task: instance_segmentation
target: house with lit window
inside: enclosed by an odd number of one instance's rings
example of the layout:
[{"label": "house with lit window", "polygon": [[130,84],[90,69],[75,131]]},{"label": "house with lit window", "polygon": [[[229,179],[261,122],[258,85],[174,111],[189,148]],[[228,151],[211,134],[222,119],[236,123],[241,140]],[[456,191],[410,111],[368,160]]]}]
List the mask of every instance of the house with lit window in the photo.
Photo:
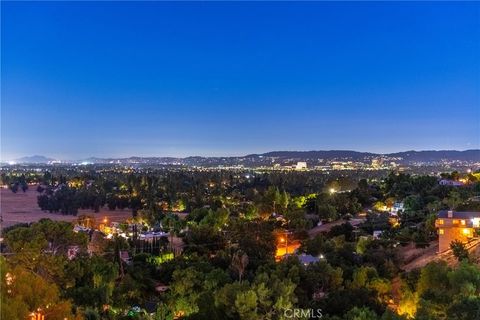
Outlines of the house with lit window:
[{"label": "house with lit window", "polygon": [[467,212],[445,211],[440,211],[436,220],[435,225],[438,230],[439,238],[439,253],[449,249],[452,241],[458,240],[464,243],[467,242],[476,236],[476,231],[480,229],[480,212]]},{"label": "house with lit window", "polygon": [[395,202],[390,210],[390,214],[393,215],[397,216],[399,212],[404,210],[404,203],[402,202]]},{"label": "house with lit window", "polygon": [[464,181],[460,181],[445,179],[441,179],[439,182],[440,185],[447,186],[460,187],[465,185]]}]

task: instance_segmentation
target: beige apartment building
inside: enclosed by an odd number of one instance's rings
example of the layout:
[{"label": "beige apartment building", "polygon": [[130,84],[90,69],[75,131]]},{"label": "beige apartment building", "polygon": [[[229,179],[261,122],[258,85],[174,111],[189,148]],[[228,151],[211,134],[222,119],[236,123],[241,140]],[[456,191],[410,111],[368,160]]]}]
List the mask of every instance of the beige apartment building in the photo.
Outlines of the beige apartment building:
[{"label": "beige apartment building", "polygon": [[438,228],[439,240],[439,253],[449,249],[452,241],[457,240],[466,243],[474,237],[476,236],[476,232],[480,227],[480,212],[467,212],[445,211],[440,211],[434,225]]}]

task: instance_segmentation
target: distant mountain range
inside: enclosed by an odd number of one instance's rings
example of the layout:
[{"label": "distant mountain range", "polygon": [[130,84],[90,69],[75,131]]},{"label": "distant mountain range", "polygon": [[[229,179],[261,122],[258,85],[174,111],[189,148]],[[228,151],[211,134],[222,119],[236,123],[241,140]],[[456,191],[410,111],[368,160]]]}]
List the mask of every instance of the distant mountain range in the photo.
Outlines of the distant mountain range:
[{"label": "distant mountain range", "polygon": [[32,163],[30,164],[39,163],[44,163],[44,164],[53,162],[55,159],[45,157],[45,156],[38,155],[34,155],[32,156],[28,156],[17,159],[14,160],[15,163],[23,163],[27,164]]},{"label": "distant mountain range", "polygon": [[[438,163],[458,161],[463,162],[480,162],[480,149],[462,151],[450,150],[426,151],[409,151],[384,154],[343,150],[311,151],[274,151],[261,154],[252,154],[244,156],[228,157],[206,157],[194,156],[182,158],[172,157],[140,157],[118,158],[98,158],[94,157],[75,161],[61,161],[67,163],[79,163],[106,164],[110,163],[123,164],[144,164],[200,166],[232,166],[236,165],[253,166],[271,165],[275,163],[284,164],[292,163],[300,161],[304,161],[311,165],[316,165],[323,162],[336,161],[361,161],[366,162],[376,158],[382,158],[387,161],[394,161],[400,164],[429,163],[434,164]],[[15,163],[21,163],[30,164],[34,163],[41,164],[49,164],[57,160],[43,156],[35,155],[36,156],[25,157],[15,160]]]}]

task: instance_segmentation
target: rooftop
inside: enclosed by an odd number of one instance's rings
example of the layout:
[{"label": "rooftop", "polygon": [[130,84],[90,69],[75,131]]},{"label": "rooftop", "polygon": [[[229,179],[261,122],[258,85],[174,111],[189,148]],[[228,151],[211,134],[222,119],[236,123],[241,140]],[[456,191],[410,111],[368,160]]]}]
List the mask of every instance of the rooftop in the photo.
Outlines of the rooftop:
[{"label": "rooftop", "polygon": [[[453,215],[452,218],[466,219],[475,218],[480,218],[480,212],[461,212],[453,211]],[[438,213],[438,218],[449,218],[448,215],[448,210],[443,210]]]},{"label": "rooftop", "polygon": [[302,254],[297,256],[300,262],[305,265],[309,265],[307,264],[318,262],[320,259],[311,255]]}]

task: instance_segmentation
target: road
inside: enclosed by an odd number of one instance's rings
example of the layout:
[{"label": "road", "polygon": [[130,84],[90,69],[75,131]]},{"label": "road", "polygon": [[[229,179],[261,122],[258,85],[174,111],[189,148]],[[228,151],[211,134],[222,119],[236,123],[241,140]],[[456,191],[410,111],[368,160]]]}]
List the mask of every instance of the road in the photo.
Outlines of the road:
[{"label": "road", "polygon": [[[453,254],[451,249],[445,251],[437,254],[438,244],[428,247],[423,254],[412,261],[403,266],[402,270],[409,271],[422,267],[426,265],[431,262],[436,261],[442,260],[446,261],[449,265],[453,265],[457,263],[457,259]],[[465,245],[467,250],[472,253],[477,247],[480,243],[480,239],[473,239]]]}]

